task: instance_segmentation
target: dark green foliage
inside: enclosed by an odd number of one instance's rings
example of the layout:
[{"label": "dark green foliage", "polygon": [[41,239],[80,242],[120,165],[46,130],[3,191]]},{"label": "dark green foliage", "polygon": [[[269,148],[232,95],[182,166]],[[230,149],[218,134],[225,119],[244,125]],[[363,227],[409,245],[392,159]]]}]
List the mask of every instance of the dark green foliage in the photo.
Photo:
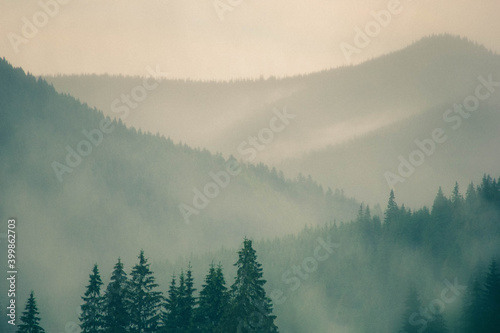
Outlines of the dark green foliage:
[{"label": "dark green foliage", "polygon": [[[192,189],[182,181],[192,174],[206,175],[213,167],[218,168],[226,162],[221,157],[190,148],[185,145],[174,145],[171,140],[148,134],[142,135],[133,129],[126,129],[121,122],[114,122],[115,132],[70,175],[62,188],[55,180],[50,165],[53,160],[63,161],[66,153],[63,147],[67,144],[74,147],[82,137],[75,134],[82,130],[96,128],[103,117],[102,113],[90,109],[68,96],[59,95],[46,83],[11,67],[4,61],[0,61],[0,116],[1,175],[5,175],[1,194],[16,193],[19,189],[16,184],[30,184],[26,192],[45,200],[40,207],[47,207],[47,214],[41,214],[37,224],[47,228],[44,219],[52,219],[50,208],[54,197],[62,202],[55,209],[71,207],[69,198],[81,190],[81,184],[104,190],[92,193],[92,198],[99,203],[112,194],[121,193],[116,201],[138,213],[129,215],[142,217],[153,225],[180,220],[176,204],[179,199],[169,195],[183,188]],[[375,247],[361,243],[358,230],[367,230],[365,236],[371,237],[365,215],[359,222],[309,228],[299,235],[261,243],[266,255],[261,257],[265,266],[271,268],[266,272],[271,290],[275,287],[288,291],[288,285],[280,284],[282,273],[292,265],[300,264],[306,253],[312,253],[316,238],[321,236],[336,237],[343,242],[338,257],[331,257],[318,268],[294,295],[287,294],[289,304],[300,303],[308,290],[305,286],[314,284],[320,286],[325,308],[331,311],[332,321],[356,327],[360,316],[366,317],[374,332],[388,332],[400,322],[389,315],[379,316],[379,307],[388,308],[403,296],[404,282],[411,276],[424,276],[429,265],[436,281],[453,273],[465,277],[473,261],[480,257],[488,257],[498,249],[499,219],[499,182],[486,175],[479,187],[469,187],[461,212],[457,208],[454,191],[450,200],[440,195],[431,212],[425,208],[414,211],[395,205],[395,198],[390,221],[386,225],[396,225],[381,231],[383,242],[375,241]],[[329,192],[324,197],[320,186],[307,177],[291,181],[262,165],[244,165],[246,176],[234,181],[234,185],[242,189],[238,194],[249,192],[244,182],[270,185],[269,198],[277,197],[278,192],[302,209],[309,206],[317,208],[321,222],[331,220],[334,207],[359,205],[340,194]],[[64,227],[75,246],[85,242],[95,234],[78,232],[100,228],[104,244],[108,245],[106,236],[115,233],[116,228],[126,224],[112,212],[107,224],[103,225],[103,211],[96,205],[95,212],[75,216],[69,226],[63,210],[53,219],[56,227]],[[288,333],[305,318],[286,311],[284,306],[277,309]],[[217,234],[226,224],[222,221],[218,225],[207,223],[206,230]],[[185,171],[186,166],[203,166],[198,169]],[[95,246],[95,254],[103,253],[103,247]],[[475,249],[469,258],[460,254]],[[158,163],[150,164],[153,156]],[[303,216],[313,216],[307,210]],[[464,228],[458,218],[463,218]],[[255,223],[253,216],[247,219]],[[229,197],[240,197],[231,193]],[[441,233],[439,238],[433,231]]]},{"label": "dark green foliage", "polygon": [[[170,253],[180,247],[181,238],[177,236],[191,232],[178,208],[181,203],[192,205],[193,187],[202,188],[210,180],[209,173],[225,170],[228,161],[233,160],[200,148],[193,148],[157,134],[144,133],[124,125],[123,120],[111,120],[112,133],[103,133],[102,142],[97,146],[92,143],[92,153],[83,157],[81,162],[63,175],[61,183],[52,166],[54,161],[66,165],[67,146],[75,150],[80,142],[89,141],[82,131],[95,131],[106,118],[102,111],[92,108],[69,95],[60,94],[47,82],[10,65],[5,59],[0,59],[0,166],[1,181],[0,198],[11,198],[11,202],[0,200],[0,213],[3,221],[9,217],[5,214],[15,212],[33,234],[42,234],[49,228],[61,231],[66,242],[53,242],[56,251],[64,253],[66,244],[95,258],[100,257],[107,262],[115,260],[108,250],[111,245],[121,252],[129,245],[118,240],[135,237],[138,229],[152,244],[164,243]],[[230,245],[231,240],[241,238],[241,229],[227,227],[237,225],[248,230],[257,238],[264,237],[271,231],[277,234],[282,232],[270,225],[277,222],[291,232],[299,232],[303,216],[310,216],[313,224],[321,224],[334,218],[347,221],[354,217],[359,203],[335,190],[327,196],[319,184],[308,177],[302,180],[285,178],[283,173],[261,164],[242,163],[241,176],[232,178],[221,199],[211,201],[209,209],[193,217],[193,223],[199,231],[196,236],[197,250],[203,251],[215,244]],[[36,266],[42,267],[43,274],[50,274],[52,270],[45,260],[42,243],[33,243],[33,248],[24,258],[26,276],[37,276]],[[74,317],[74,308],[79,305],[79,298],[73,297],[68,306],[47,313],[44,317],[45,326],[54,331],[61,330],[60,319]],[[44,279],[43,297],[48,297],[52,290],[60,290],[58,279]],[[65,299],[66,294],[80,295],[80,286],[76,285],[71,289],[57,292],[57,298]],[[126,92],[119,87],[117,95],[107,94],[106,111],[114,99]],[[78,262],[74,260],[68,270],[74,273],[77,269]],[[21,193],[27,193],[28,197],[16,200]],[[262,214],[262,209],[267,208],[273,214]],[[45,213],[39,215],[39,207],[44,207]],[[142,228],[145,222],[152,228]]]},{"label": "dark green foliage", "polygon": [[127,310],[127,290],[128,282],[126,274],[123,269],[123,265],[119,259],[115,266],[104,296],[104,333],[126,333],[129,326],[129,314]]},{"label": "dark green foliage", "polygon": [[101,294],[101,287],[103,283],[100,276],[97,264],[95,264],[92,271],[86,291],[82,299],[84,303],[81,305],[80,326],[82,333],[98,333],[103,332],[104,322],[103,304],[104,300]]},{"label": "dark green foliage", "polygon": [[230,291],[230,306],[225,325],[226,332],[278,332],[277,328],[273,321],[277,318],[272,313],[273,306],[271,301],[266,295],[264,288],[266,282],[263,278],[262,266],[257,260],[256,252],[252,247],[252,241],[248,239],[244,239],[243,248],[238,252],[239,258],[235,265],[237,268],[237,275]]},{"label": "dark green foliage", "polygon": [[[18,325],[17,333],[44,333],[45,331],[40,325],[40,320],[39,313],[37,308],[36,301],[32,290],[28,299],[24,310],[20,318],[22,323]],[[1,318],[4,320],[6,318]]]},{"label": "dark green foliage", "polygon": [[402,317],[402,328],[401,332],[410,333],[419,333],[427,327],[427,322],[421,319],[417,320],[418,315],[420,311],[422,305],[415,287],[411,287],[408,293],[407,298],[405,302],[405,309],[404,313]]},{"label": "dark green foliage", "polygon": [[458,182],[456,182],[451,196],[451,202],[453,206],[453,208],[457,209],[459,207],[464,204],[464,199],[462,195],[459,190],[459,187]]},{"label": "dark green foliage", "polygon": [[200,293],[198,302],[199,306],[195,312],[195,327],[199,333],[210,333],[221,332],[222,328],[222,321],[224,313],[228,306],[228,294],[221,264],[215,267],[213,263],[210,266],[208,274],[206,275],[205,282]]},{"label": "dark green foliage", "polygon": [[[500,279],[496,262],[492,261],[484,278],[473,279],[462,299],[462,321],[449,321],[448,300],[444,313],[425,315],[430,303],[420,301],[416,288],[411,288],[406,300],[404,312],[398,304],[403,304],[405,281],[421,281],[419,287],[424,293],[429,276],[427,270],[437,275],[438,291],[448,285],[439,287],[446,271],[462,277],[470,274],[471,261],[464,265],[458,250],[472,244],[477,247],[484,244],[482,239],[476,242],[467,235],[481,233],[491,236],[486,248],[498,249],[498,243],[493,241],[500,230],[499,219],[500,211],[493,195],[485,195],[484,190],[495,194],[499,189],[499,183],[486,176],[480,187],[470,186],[464,200],[456,185],[449,200],[440,189],[430,212],[426,207],[412,211],[404,206],[398,207],[392,192],[387,211],[391,217],[390,228],[382,227],[378,216],[372,216],[369,206],[361,206],[356,221],[311,228],[307,227],[297,236],[256,243],[256,248],[265,253],[265,266],[272,267],[266,275],[271,276],[269,291],[279,289],[284,292],[286,304],[275,310],[271,301],[266,295],[262,266],[258,261],[253,242],[245,238],[235,265],[236,276],[230,291],[226,290],[222,267],[211,264],[198,298],[196,298],[191,264],[177,278],[173,275],[167,297],[163,303],[161,293],[154,291],[157,286],[142,251],[128,283],[120,260],[116,265],[106,292],[103,307],[105,332],[125,333],[130,320],[130,332],[203,333],[277,332],[275,311],[279,315],[282,331],[322,331],[321,325],[315,326],[314,318],[300,327],[285,309],[289,305],[296,306],[290,284],[282,278],[282,274],[304,259],[305,253],[319,253],[324,259],[301,283],[296,293],[300,298],[307,294],[310,286],[317,287],[331,303],[320,304],[321,309],[340,309],[331,315],[331,322],[347,322],[357,332],[393,332],[396,327],[407,333],[418,332],[439,333],[456,332],[460,323],[460,332],[494,332],[498,325]],[[99,295],[96,286],[102,285],[95,265],[86,296]],[[110,309],[115,309],[115,318],[122,318],[122,323],[113,331],[108,328],[111,321]],[[438,239],[427,230],[441,231],[441,246],[436,246]],[[335,252],[321,243],[342,244]],[[126,295],[127,311],[121,311],[123,302],[121,295]],[[165,311],[160,321],[160,304],[164,304]],[[390,322],[386,320],[389,312],[395,314]],[[231,252],[222,253],[232,261]],[[448,290],[449,299],[458,299]],[[368,319],[358,320],[361,313]],[[444,296],[436,293],[433,299]],[[483,207],[478,211],[473,212],[476,207]],[[462,224],[456,226],[459,217]]]},{"label": "dark green foliage", "polygon": [[484,302],[483,300],[484,321],[483,332],[488,333],[495,333],[499,332],[500,324],[500,274],[496,260],[492,260],[487,273],[484,285]]},{"label": "dark green foliage", "polygon": [[480,332],[489,333],[497,333],[500,326],[500,275],[497,264],[495,259],[492,259],[485,277],[484,278],[484,283],[480,283],[480,278],[476,277],[472,278],[467,292],[463,300],[463,306],[461,322],[461,332],[466,333]]},{"label": "dark green foliage", "polygon": [[441,313],[433,314],[428,313],[427,309],[424,310],[416,288],[411,286],[405,304],[405,310],[403,315],[401,332],[408,333],[448,333],[448,329],[444,318]]},{"label": "dark green foliage", "polygon": [[429,238],[431,255],[436,256],[444,255],[446,250],[454,240],[454,237],[449,233],[454,232],[454,229],[450,227],[452,223],[452,208],[450,200],[444,196],[441,187],[440,187],[434,201],[431,212],[431,217],[430,222],[425,230],[427,239]]},{"label": "dark green foliage", "polygon": [[188,270],[185,274],[182,270],[179,279],[179,286],[176,286],[176,280],[173,276],[169,291],[169,296],[165,303],[166,313],[164,316],[164,325],[167,332],[190,332],[194,330],[193,316],[194,308],[196,303],[194,295],[195,290],[191,266],[188,266]]},{"label": "dark green foliage", "polygon": [[480,282],[477,277],[472,279],[463,298],[462,308],[462,312],[461,327],[463,333],[472,333],[482,331],[484,323],[483,320],[484,315],[483,304],[482,291]]},{"label": "dark green foliage", "polygon": [[190,263],[186,272],[185,283],[185,288],[180,294],[181,301],[180,306],[180,326],[183,330],[183,332],[190,332],[192,325],[193,313],[196,302],[194,295],[194,293],[196,290],[194,287],[194,283],[192,275],[192,268]]},{"label": "dark green foliage", "polygon": [[180,313],[179,300],[180,297],[179,292],[179,287],[177,287],[176,277],[173,275],[171,282],[168,292],[168,296],[165,302],[165,312],[163,315],[163,325],[166,332],[176,333],[179,332]]},{"label": "dark green foliage", "polygon": [[157,332],[160,322],[160,311],[163,298],[160,292],[154,290],[159,286],[155,282],[154,274],[150,269],[150,265],[144,255],[144,251],[141,251],[139,257],[139,263],[134,266],[130,276],[128,291],[128,300],[130,319],[130,332],[135,333]]},{"label": "dark green foliage", "polygon": [[[418,210],[411,210],[402,205],[398,207],[395,196],[391,195],[388,211],[392,217],[391,228],[383,227],[378,216],[372,216],[369,206],[361,206],[356,220],[351,223],[332,224],[319,228],[306,228],[297,236],[256,243],[256,248],[265,253],[263,264],[272,268],[266,274],[269,278],[268,292],[278,288],[286,295],[286,303],[274,309],[264,289],[262,266],[258,261],[253,242],[246,238],[239,252],[234,283],[227,293],[221,266],[211,265],[196,303],[191,265],[177,277],[173,276],[164,305],[165,309],[160,325],[156,324],[159,331],[175,333],[188,332],[270,332],[277,331],[274,313],[279,316],[282,330],[290,331],[297,323],[286,307],[296,305],[294,298],[307,295],[310,286],[319,287],[331,304],[320,304],[325,309],[341,309],[331,315],[332,322],[347,322],[358,332],[387,332],[403,327],[410,333],[425,327],[424,332],[438,332],[457,331],[458,320],[446,322],[452,310],[446,309],[442,314],[424,317],[419,306],[427,307],[429,303],[420,301],[414,288],[407,298],[405,314],[401,319],[401,305],[404,300],[405,281],[426,281],[418,286],[429,298],[429,276],[435,275],[433,283],[438,291],[443,289],[442,281],[453,276],[469,276],[473,262],[464,261],[460,250],[472,244],[477,248],[485,247],[495,249],[494,235],[500,230],[497,218],[500,214],[492,196],[486,196],[482,193],[486,187],[498,187],[498,182],[486,178],[486,182],[479,187],[469,186],[468,195],[463,200],[456,185],[450,200],[439,190],[431,211],[425,207]],[[471,285],[463,296],[463,312],[460,325],[465,333],[485,330],[495,311],[495,298],[498,274],[495,262],[490,265],[488,276]],[[319,254],[327,258],[318,264],[318,269],[302,280],[297,291],[290,289],[292,285],[283,280],[282,274],[303,260],[305,255],[313,255],[319,238],[342,245],[330,253],[324,248],[319,248]],[[298,327],[296,331],[323,330],[312,319]],[[231,252],[225,251],[221,255],[228,266],[232,260]],[[138,282],[138,266],[148,265],[143,257],[132,274]],[[482,238],[474,242],[468,234],[483,234]],[[441,232],[441,240],[428,231]],[[131,307],[140,303],[131,301],[130,295],[127,302]],[[360,313],[366,316],[366,320],[358,321]],[[480,206],[484,208],[473,214],[474,208]],[[387,321],[388,313],[395,314]],[[460,307],[458,302],[450,307]],[[472,201],[473,192],[478,196]],[[435,299],[440,294],[432,294]]]},{"label": "dark green foliage", "polygon": [[391,227],[395,222],[398,217],[399,213],[399,210],[397,205],[395,201],[395,197],[393,189],[392,191],[391,189],[388,202],[387,207],[385,211],[384,218],[384,227],[390,230]]}]

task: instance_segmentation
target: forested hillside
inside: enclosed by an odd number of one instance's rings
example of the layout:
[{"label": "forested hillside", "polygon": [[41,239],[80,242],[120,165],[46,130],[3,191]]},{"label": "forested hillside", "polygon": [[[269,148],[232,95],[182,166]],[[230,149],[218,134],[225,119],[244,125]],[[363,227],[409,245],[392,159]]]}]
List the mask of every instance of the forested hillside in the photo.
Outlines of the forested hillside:
[{"label": "forested hillside", "polygon": [[[222,246],[236,247],[242,235],[258,239],[298,232],[305,225],[321,225],[330,221],[348,220],[355,216],[358,203],[353,199],[346,198],[341,192],[324,189],[309,177],[301,176],[293,180],[287,179],[279,172],[264,165],[255,165],[242,162],[238,167],[234,158],[227,159],[204,150],[194,149],[164,137],[128,128],[119,121],[108,121],[99,110],[90,108],[68,95],[59,94],[43,80],[24,73],[22,69],[15,69],[4,60],[0,60],[0,172],[2,176],[0,215],[5,220],[14,215],[19,220],[18,233],[28,247],[19,246],[19,254],[26,268],[19,281],[20,285],[29,285],[38,291],[39,298],[49,298],[49,329],[56,331],[60,318],[72,318],[78,300],[65,298],[70,305],[58,310],[61,296],[78,291],[76,281],[83,282],[80,264],[92,264],[98,256],[103,265],[112,264],[118,256],[132,260],[141,247],[147,252],[164,253],[165,258],[174,258],[181,254],[218,249]],[[54,262],[65,271],[52,277]],[[240,171],[229,174],[228,169]]]},{"label": "forested hillside", "polygon": [[[428,179],[417,174],[406,183],[405,192],[395,185],[386,207],[368,206],[338,190],[323,187],[312,177],[301,173],[291,180],[278,169],[178,143],[166,135],[144,132],[56,90],[43,79],[36,78],[2,59],[0,63],[0,220],[13,217],[17,218],[18,314],[27,299],[27,312],[40,310],[41,324],[48,332],[63,332],[80,322],[82,298],[86,296],[89,272],[97,262],[101,281],[108,286],[119,257],[131,280],[141,248],[151,259],[151,269],[158,284],[156,296],[174,296],[173,278],[190,272],[194,290],[186,313],[199,311],[196,302],[211,267],[218,267],[231,287],[238,277],[235,254],[243,239],[251,240],[263,268],[261,285],[270,299],[266,312],[281,332],[411,332],[427,326],[438,332],[471,332],[495,328],[499,279],[495,262],[500,257],[500,183],[495,141],[498,137],[498,110],[495,95],[464,123],[462,130],[450,133],[447,149],[438,150],[418,171],[433,176]],[[387,198],[389,186],[372,186],[387,169],[372,169],[363,158],[373,158],[380,167],[408,149],[421,128],[432,129],[443,114],[438,106],[399,123],[400,128],[390,127],[334,148],[334,168],[315,154],[304,164],[293,162],[326,178],[349,182],[359,191]],[[325,83],[330,72],[314,74],[316,86],[307,93],[304,86],[285,99],[271,99],[260,111],[287,106],[304,107],[316,96],[326,104],[331,89]],[[472,70],[469,74],[482,74],[498,57],[467,44],[468,55],[491,61]],[[470,82],[455,82],[451,101],[477,83],[477,75]],[[408,50],[426,53],[426,44],[436,42],[431,39]],[[272,87],[263,83],[259,96],[272,95]],[[250,127],[252,134],[265,113],[258,113]],[[464,45],[462,40],[444,39],[456,46]],[[6,290],[8,280],[1,280],[0,289]],[[378,66],[395,57],[372,62]],[[406,108],[398,115],[412,115],[412,111]],[[361,77],[364,64],[354,70]],[[348,117],[349,113],[343,109],[337,116]],[[177,82],[179,93],[187,83]],[[310,126],[303,120],[292,125]],[[422,305],[427,312],[414,314]],[[6,256],[2,256],[0,263],[5,268]],[[235,143],[243,131],[236,130]],[[460,180],[453,189],[451,179]],[[426,208],[419,202],[433,202]],[[298,82],[298,77],[283,82]],[[168,318],[160,324],[168,327]]]},{"label": "forested hillside", "polygon": [[[405,48],[358,65],[332,69],[301,76],[222,82],[163,79],[158,86],[125,117],[116,109],[126,103],[113,104],[120,96],[142,82],[142,78],[100,75],[53,76],[45,78],[61,92],[69,93],[92,106],[96,106],[108,116],[120,118],[129,125],[165,135],[189,144],[245,158],[250,156],[237,149],[239,143],[256,134],[269,121],[274,107],[286,107],[296,117],[286,129],[275,136],[273,142],[255,158],[284,171],[286,176],[296,177],[299,172],[310,175],[324,186],[344,188],[347,194],[361,201],[376,203],[382,202],[389,187],[384,175],[387,171],[395,173],[400,163],[398,156],[408,159],[409,154],[419,148],[413,141],[429,139],[435,128],[443,128],[447,137],[412,175],[396,186],[400,197],[415,207],[432,203],[428,200],[437,190],[438,184],[451,191],[455,182],[480,181],[483,172],[495,174],[500,172],[498,160],[495,154],[488,154],[500,139],[498,130],[500,101],[500,56],[467,39],[449,35],[435,35],[419,40]],[[448,113],[445,121],[444,114],[476,92],[476,87],[480,84],[479,77],[492,80],[491,93],[474,112]],[[483,87],[480,92],[491,92]]]},{"label": "forested hillside", "polygon": [[[432,207],[425,207],[415,210],[408,209],[391,194],[382,217],[372,214],[369,207],[361,206],[357,218],[350,223],[333,224],[314,228],[307,228],[299,234],[270,241],[255,242],[255,247],[261,258],[267,282],[267,293],[273,297],[278,326],[282,332],[398,332],[409,319],[403,317],[407,310],[405,305],[410,288],[418,290],[419,300],[424,307],[430,307],[435,299],[441,300],[443,290],[451,285],[468,286],[477,278],[482,287],[492,259],[500,260],[500,180],[485,175],[479,185],[470,184],[461,190],[457,184],[452,192],[445,195],[440,189],[434,199]],[[226,274],[233,275],[232,265],[235,258],[231,251],[223,251],[197,258],[185,257],[174,263],[167,263],[156,270],[161,275],[167,276],[179,271],[191,262],[195,279],[199,283],[210,262],[221,262]],[[446,302],[442,313],[450,332],[479,332],[472,330],[463,330],[463,307],[471,290],[458,289],[459,295],[450,302]],[[432,321],[419,312],[410,332],[416,332],[422,328],[422,318],[430,325]]]},{"label": "forested hillside", "polygon": [[[258,242],[245,241],[237,259],[233,250],[225,250],[206,255],[181,258],[175,263],[155,260],[152,266],[141,250],[138,263],[127,274],[128,268],[118,259],[107,287],[102,283],[108,281],[94,265],[88,284],[79,286],[80,293],[85,290],[80,320],[81,326],[116,327],[117,322],[131,332],[139,325],[130,313],[145,313],[143,318],[159,332],[236,332],[234,324],[246,329],[252,323],[260,327],[268,325],[265,332],[271,332],[273,320],[281,332],[426,332],[439,333],[456,332],[467,333],[478,332],[495,333],[499,324],[500,302],[500,271],[497,264],[500,257],[500,181],[485,175],[478,186],[470,184],[463,196],[457,184],[451,195],[445,196],[440,189],[430,210],[427,206],[413,212],[397,202],[392,191],[382,219],[371,214],[369,207],[360,206],[357,218],[351,222],[304,229],[299,235]],[[266,291],[252,292],[258,286],[265,286]],[[143,297],[134,289],[147,291]],[[42,312],[49,312],[44,301]],[[110,314],[116,319],[105,321]]]}]

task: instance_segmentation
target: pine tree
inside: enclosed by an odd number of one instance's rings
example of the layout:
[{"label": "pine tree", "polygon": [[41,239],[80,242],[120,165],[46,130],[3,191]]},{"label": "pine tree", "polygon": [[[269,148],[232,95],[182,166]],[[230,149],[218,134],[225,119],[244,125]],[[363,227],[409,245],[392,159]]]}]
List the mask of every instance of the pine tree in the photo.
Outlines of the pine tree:
[{"label": "pine tree", "polygon": [[272,314],[272,301],[267,297],[263,286],[267,282],[262,278],[263,274],[261,264],[257,262],[256,252],[252,247],[252,241],[245,238],[242,249],[238,252],[239,258],[235,265],[237,268],[237,275],[231,289],[231,303],[229,315],[226,318],[226,332],[242,332],[240,333],[253,332],[265,333],[272,332],[279,332],[274,322],[276,317]]},{"label": "pine tree", "polygon": [[466,196],[465,201],[470,210],[473,207],[474,209],[477,202],[477,193],[473,183],[470,183],[466,191]]},{"label": "pine tree", "polygon": [[396,204],[394,192],[395,191],[391,190],[389,198],[387,207],[385,211],[384,222],[384,227],[387,228],[391,228],[397,218],[399,211],[397,204]]},{"label": "pine tree", "polygon": [[498,267],[496,261],[492,259],[485,282],[484,295],[484,331],[482,332],[489,333],[497,333],[499,329],[500,325],[500,275],[498,271]]},{"label": "pine tree", "polygon": [[25,310],[20,318],[22,324],[19,325],[17,332],[20,333],[44,333],[45,331],[40,325],[40,319],[33,291],[31,292],[25,307]]},{"label": "pine tree", "polygon": [[172,278],[168,293],[168,297],[164,305],[165,309],[165,313],[163,314],[163,318],[164,328],[166,332],[171,333],[179,333],[179,316],[180,318],[179,309],[179,291],[178,289],[175,274]]},{"label": "pine tree", "polygon": [[216,269],[213,263],[210,266],[208,274],[206,275],[205,282],[199,296],[199,306],[195,312],[195,326],[197,332],[206,333],[212,333],[219,332],[221,328],[223,316],[228,306],[228,296],[224,276],[222,270],[222,266],[219,264]]},{"label": "pine tree", "polygon": [[472,333],[482,331],[483,319],[484,313],[483,309],[482,296],[482,291],[480,283],[478,278],[474,278],[469,284],[463,299],[462,317],[461,321],[462,331],[465,333]]},{"label": "pine tree", "polygon": [[175,279],[173,279],[169,292],[169,299],[166,307],[168,312],[167,317],[167,322],[165,326],[169,328],[168,332],[176,332],[189,333],[193,328],[193,321],[192,323],[195,300],[193,294],[195,290],[192,276],[191,267],[189,266],[186,274],[182,270],[179,279],[179,286],[175,287]]},{"label": "pine tree", "polygon": [[444,195],[441,187],[439,187],[438,192],[434,200],[433,205],[431,212],[431,215],[442,214],[443,214],[449,211],[449,200]]},{"label": "pine tree", "polygon": [[420,333],[427,328],[427,321],[424,320],[420,321],[414,319],[417,317],[421,307],[421,303],[419,298],[418,293],[415,287],[411,287],[408,294],[407,298],[405,302],[405,309],[402,320],[403,320],[402,330],[400,331],[407,333]]},{"label": "pine tree", "polygon": [[100,276],[97,264],[95,264],[89,279],[89,284],[85,293],[82,299],[85,303],[81,305],[80,325],[82,333],[98,333],[103,331],[104,322],[103,319],[103,298],[101,295],[101,287],[103,283]]},{"label": "pine tree", "polygon": [[452,193],[451,201],[454,208],[460,207],[463,204],[464,200],[463,196],[460,194],[458,182],[456,182]]},{"label": "pine tree", "polygon": [[129,315],[127,311],[126,297],[127,289],[127,277],[119,258],[118,261],[114,267],[114,269],[104,297],[104,331],[107,333],[126,333],[129,325]]},{"label": "pine tree", "polygon": [[427,229],[427,238],[429,239],[430,243],[431,252],[434,257],[443,260],[449,254],[445,252],[450,248],[454,241],[454,229],[450,227],[452,223],[452,212],[450,202],[444,195],[441,187],[440,186],[438,192],[434,200],[431,212],[431,223]]},{"label": "pine tree", "polygon": [[194,293],[196,290],[194,287],[194,280],[192,276],[192,268],[190,263],[186,272],[185,281],[185,287],[181,291],[180,298],[181,300],[180,305],[180,315],[179,319],[180,323],[180,327],[182,331],[187,333],[191,331],[193,317],[193,313],[196,302],[194,297]]},{"label": "pine tree", "polygon": [[358,212],[356,220],[357,223],[361,223],[364,218],[364,209],[363,204],[361,204],[358,210]]},{"label": "pine tree", "polygon": [[478,196],[487,202],[492,201],[495,196],[496,184],[490,175],[485,174],[482,179],[482,181],[481,185],[479,185],[477,190]]},{"label": "pine tree", "polygon": [[135,265],[130,275],[129,286],[128,299],[130,319],[130,332],[136,333],[157,332],[160,321],[160,309],[163,298],[160,292],[154,290],[159,286],[155,283],[155,279],[146,258],[144,256],[144,251],[141,250],[139,257],[139,263]]},{"label": "pine tree", "polygon": [[184,272],[182,269],[179,278],[179,285],[177,289],[177,304],[176,302],[175,306],[177,309],[178,316],[177,317],[177,324],[176,328],[179,333],[183,332],[184,327],[183,322],[182,314],[184,307],[184,296],[186,291],[185,276]]}]

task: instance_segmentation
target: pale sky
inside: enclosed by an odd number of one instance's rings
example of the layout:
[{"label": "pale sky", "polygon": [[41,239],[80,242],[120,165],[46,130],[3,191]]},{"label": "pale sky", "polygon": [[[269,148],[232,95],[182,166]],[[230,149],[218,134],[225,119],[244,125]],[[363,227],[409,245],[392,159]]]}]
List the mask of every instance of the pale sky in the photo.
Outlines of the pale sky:
[{"label": "pale sky", "polygon": [[[285,76],[336,67],[349,63],[340,48],[342,42],[354,45],[355,27],[364,28],[374,19],[370,14],[387,8],[393,0],[182,0],[61,0],[52,16],[44,14],[40,3],[53,3],[58,0],[27,1],[0,0],[0,56],[36,75],[49,74],[100,73],[132,75],[146,75],[145,67],[158,65],[171,78],[224,79],[266,76]],[[399,14],[391,16],[390,21],[370,38],[370,44],[351,57],[354,64],[406,46],[424,36],[435,33],[448,33],[467,37],[500,54],[500,0],[399,0]],[[216,3],[231,9],[221,14],[222,21],[214,7]],[[38,24],[37,31],[28,29],[33,22]],[[17,39],[17,46],[8,39]]]}]

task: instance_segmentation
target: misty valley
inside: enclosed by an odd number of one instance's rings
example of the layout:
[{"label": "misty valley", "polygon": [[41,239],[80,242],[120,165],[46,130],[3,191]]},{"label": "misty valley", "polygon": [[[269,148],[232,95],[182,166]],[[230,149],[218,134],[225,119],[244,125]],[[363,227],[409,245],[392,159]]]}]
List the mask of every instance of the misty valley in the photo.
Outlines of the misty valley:
[{"label": "misty valley", "polygon": [[[16,272],[0,280],[2,317],[0,332],[59,333],[248,333],[253,332],[316,333],[496,333],[500,332],[500,56],[477,43],[451,35],[433,35],[417,41],[403,49],[357,64],[302,75],[221,81],[168,79],[160,66],[145,68],[145,77],[105,74],[36,76],[2,58],[0,64],[0,218],[9,225],[0,231],[1,266]],[[391,20],[401,13],[392,0],[385,17],[381,11],[372,20]]]}]

